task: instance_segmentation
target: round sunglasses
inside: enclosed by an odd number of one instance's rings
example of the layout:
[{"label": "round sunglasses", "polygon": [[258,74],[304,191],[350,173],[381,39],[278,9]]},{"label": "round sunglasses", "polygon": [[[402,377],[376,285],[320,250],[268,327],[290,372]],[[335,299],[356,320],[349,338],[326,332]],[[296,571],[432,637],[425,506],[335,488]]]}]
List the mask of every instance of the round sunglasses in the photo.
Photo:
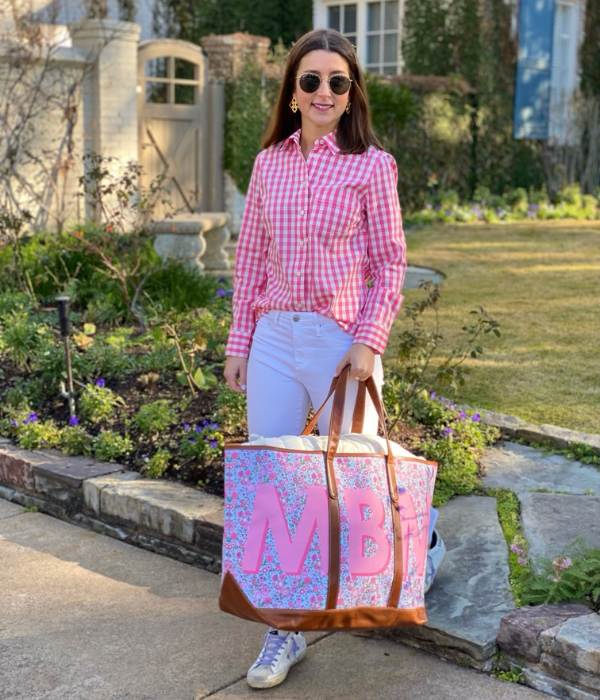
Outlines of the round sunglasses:
[{"label": "round sunglasses", "polygon": [[299,79],[299,84],[302,90],[307,93],[313,93],[320,87],[322,79],[327,81],[331,90],[334,94],[341,95],[349,91],[351,84],[353,80],[342,74],[334,75],[330,78],[321,78],[318,74],[308,72],[302,74]]}]

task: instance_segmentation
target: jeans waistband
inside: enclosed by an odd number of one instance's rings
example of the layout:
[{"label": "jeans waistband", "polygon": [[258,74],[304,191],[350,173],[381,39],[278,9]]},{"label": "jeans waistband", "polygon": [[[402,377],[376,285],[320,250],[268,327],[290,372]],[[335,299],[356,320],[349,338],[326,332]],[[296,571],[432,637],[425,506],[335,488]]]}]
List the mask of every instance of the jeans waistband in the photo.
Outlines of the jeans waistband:
[{"label": "jeans waistband", "polygon": [[315,311],[298,311],[276,310],[269,310],[266,315],[272,320],[277,323],[295,323],[310,324],[321,323],[330,319]]}]

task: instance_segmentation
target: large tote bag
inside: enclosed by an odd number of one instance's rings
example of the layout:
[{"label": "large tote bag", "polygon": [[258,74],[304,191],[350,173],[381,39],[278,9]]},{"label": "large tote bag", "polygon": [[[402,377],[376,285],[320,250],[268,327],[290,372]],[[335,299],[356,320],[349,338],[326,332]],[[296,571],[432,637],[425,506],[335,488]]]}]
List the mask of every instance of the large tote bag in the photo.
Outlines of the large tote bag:
[{"label": "large tote bag", "polygon": [[[376,452],[338,452],[349,364],[332,382],[329,394],[302,435],[310,435],[327,400],[334,394],[326,450],[277,448],[266,445],[228,443],[225,447],[225,507],[220,608],[232,614],[285,630],[319,630],[386,627],[427,622],[424,604],[424,578],[428,546],[429,518],[437,465],[408,453],[388,439],[384,409],[372,377],[364,383],[376,408],[385,437],[385,450]],[[364,390],[356,403],[353,424],[362,423],[360,412],[364,410]]]}]

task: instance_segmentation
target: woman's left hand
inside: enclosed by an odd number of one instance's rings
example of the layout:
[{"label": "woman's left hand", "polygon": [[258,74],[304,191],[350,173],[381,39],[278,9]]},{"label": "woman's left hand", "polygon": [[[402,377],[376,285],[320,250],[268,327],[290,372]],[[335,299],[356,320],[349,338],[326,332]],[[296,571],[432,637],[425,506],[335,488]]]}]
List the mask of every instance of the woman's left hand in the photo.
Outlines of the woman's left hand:
[{"label": "woman's left hand", "polygon": [[349,378],[363,381],[372,375],[374,369],[375,351],[368,346],[362,343],[353,343],[347,352],[340,361],[337,366],[335,372],[336,377],[345,365],[350,362],[351,366]]}]

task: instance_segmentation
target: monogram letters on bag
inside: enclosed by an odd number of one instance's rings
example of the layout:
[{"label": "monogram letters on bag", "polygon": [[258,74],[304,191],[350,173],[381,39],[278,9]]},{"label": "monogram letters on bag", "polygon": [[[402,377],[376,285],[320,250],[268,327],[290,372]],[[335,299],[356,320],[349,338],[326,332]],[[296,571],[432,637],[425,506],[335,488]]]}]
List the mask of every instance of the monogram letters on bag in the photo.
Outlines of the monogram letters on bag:
[{"label": "monogram letters on bag", "polygon": [[[321,573],[327,575],[329,561],[327,488],[323,486],[311,486],[306,489],[304,508],[297,522],[294,535],[290,534],[280,495],[274,485],[265,483],[256,486],[253,511],[248,530],[242,561],[242,570],[247,573],[257,573],[260,569],[269,529],[278,556],[281,570],[287,574],[299,575],[303,568],[311,543],[317,533]],[[368,488],[346,488],[339,494],[344,501],[349,531],[348,553],[350,574],[354,576],[372,576],[383,572],[387,567],[393,549],[384,529],[385,511],[384,503],[378,495]],[[427,527],[420,527],[412,499],[407,491],[399,488],[399,495],[403,550],[403,560],[408,562],[409,540],[413,545],[417,561],[424,561],[428,544]],[[365,546],[369,540],[375,544],[375,551],[366,556]]]}]

